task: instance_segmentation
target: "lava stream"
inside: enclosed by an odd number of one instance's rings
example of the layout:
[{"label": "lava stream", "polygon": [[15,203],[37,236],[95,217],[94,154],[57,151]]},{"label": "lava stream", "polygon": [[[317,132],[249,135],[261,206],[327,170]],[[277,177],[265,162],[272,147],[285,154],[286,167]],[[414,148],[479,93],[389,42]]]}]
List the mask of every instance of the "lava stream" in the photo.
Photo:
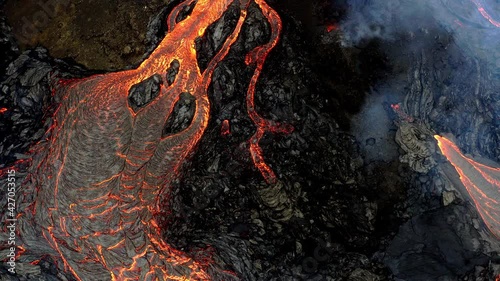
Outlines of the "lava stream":
[{"label": "lava stream", "polygon": [[264,159],[262,150],[258,144],[266,132],[281,133],[292,133],[293,127],[287,124],[283,124],[265,119],[258,114],[255,110],[255,105],[254,100],[256,84],[263,68],[266,59],[269,54],[276,45],[282,30],[282,23],[278,14],[268,6],[264,0],[255,0],[261,9],[268,12],[264,14],[271,25],[271,39],[269,43],[263,46],[258,46],[246,56],[245,61],[247,65],[256,63],[256,67],[248,88],[247,95],[247,112],[252,120],[256,124],[257,129],[253,136],[249,139],[250,147],[250,152],[254,163],[268,183],[272,184],[277,181],[276,176],[272,170],[267,164]]},{"label": "lava stream", "polygon": [[441,151],[454,167],[458,173],[461,181],[467,190],[474,203],[476,208],[481,216],[486,225],[495,236],[500,239],[500,207],[499,203],[500,199],[500,168],[495,168],[484,165],[464,156],[456,145],[445,137],[435,135],[439,147]]},{"label": "lava stream", "polygon": [[486,19],[493,25],[497,27],[500,27],[500,22],[495,20],[485,9],[482,3],[481,4],[481,0],[471,0],[475,5],[477,9],[485,19]]}]

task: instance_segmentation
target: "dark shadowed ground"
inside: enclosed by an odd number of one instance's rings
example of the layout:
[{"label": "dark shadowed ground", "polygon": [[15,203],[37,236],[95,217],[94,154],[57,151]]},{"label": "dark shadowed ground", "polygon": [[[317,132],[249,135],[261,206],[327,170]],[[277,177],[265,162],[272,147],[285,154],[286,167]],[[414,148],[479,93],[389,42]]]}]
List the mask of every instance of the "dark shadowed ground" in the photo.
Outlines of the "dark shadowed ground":
[{"label": "dark shadowed ground", "polygon": [[[52,56],[59,58],[69,57],[88,68],[101,70],[120,69],[140,62],[142,56],[145,52],[147,25],[151,16],[161,10],[168,0],[159,0],[143,1],[139,0],[121,1],[101,1],[85,0],[73,1],[51,0],[10,0],[6,2],[4,10],[16,38],[20,44],[21,49],[31,48],[40,45],[46,47]],[[40,3],[47,5],[44,10]]]}]

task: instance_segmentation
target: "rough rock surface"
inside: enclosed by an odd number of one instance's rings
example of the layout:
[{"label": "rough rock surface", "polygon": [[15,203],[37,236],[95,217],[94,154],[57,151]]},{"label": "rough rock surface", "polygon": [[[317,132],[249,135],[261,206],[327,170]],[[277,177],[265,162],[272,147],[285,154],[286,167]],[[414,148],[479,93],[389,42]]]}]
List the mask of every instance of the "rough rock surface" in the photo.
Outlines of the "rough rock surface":
[{"label": "rough rock surface", "polygon": [[480,232],[485,230],[480,228],[479,223],[480,218],[471,207],[463,204],[453,205],[431,211],[415,217],[403,225],[385,252],[383,259],[388,265],[394,275],[401,280],[456,280],[472,270],[477,266],[486,264],[490,258],[485,254],[493,249],[486,248],[489,243],[482,238]]},{"label": "rough rock surface", "polygon": [[[430,46],[411,53],[411,60],[413,66],[409,68],[401,111],[396,110],[398,114],[396,140],[406,154],[403,158],[416,173],[411,172],[407,175],[409,184],[408,210],[413,218],[400,228],[398,233],[385,252],[384,263],[390,267],[393,274],[401,280],[469,280],[494,280],[498,274],[497,267],[499,242],[486,228],[452,166],[441,155],[432,136],[436,134],[450,135],[465,154],[499,163],[499,150],[498,141],[500,136],[499,107],[500,97],[498,93],[500,82],[490,63],[484,62],[482,55],[472,56],[463,46],[452,43],[452,35],[434,27],[433,33],[420,35],[420,40],[433,42]],[[435,36],[433,40],[429,40],[429,36]]]},{"label": "rough rock surface", "polygon": [[15,160],[26,158],[25,154],[30,146],[40,140],[50,125],[48,118],[54,108],[56,101],[51,93],[53,78],[64,79],[83,76],[91,73],[78,66],[71,65],[61,60],[55,60],[48,56],[47,51],[41,47],[23,53],[7,67],[4,79],[0,84],[1,89],[0,106],[7,110],[0,115],[1,132],[4,137],[0,140],[0,165],[4,167]]}]

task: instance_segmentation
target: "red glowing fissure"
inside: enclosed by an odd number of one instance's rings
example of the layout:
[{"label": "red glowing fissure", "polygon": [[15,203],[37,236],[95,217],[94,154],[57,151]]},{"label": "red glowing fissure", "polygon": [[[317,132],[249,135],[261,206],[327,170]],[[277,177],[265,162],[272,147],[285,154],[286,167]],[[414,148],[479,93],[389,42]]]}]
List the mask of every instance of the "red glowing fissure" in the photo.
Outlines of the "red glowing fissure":
[{"label": "red glowing fissure", "polygon": [[[229,0],[187,0],[175,7],[167,19],[168,33],[153,53],[136,69],[84,78],[61,81],[53,94],[61,98],[61,104],[54,114],[54,120],[46,135],[46,139],[32,148],[32,161],[26,185],[31,187],[23,197],[25,208],[19,213],[20,235],[25,244],[20,252],[32,264],[39,264],[39,257],[29,260],[30,248],[36,248],[40,234],[53,250],[49,255],[77,280],[211,280],[206,270],[212,259],[208,257],[201,261],[194,260],[184,253],[173,248],[162,239],[163,224],[159,215],[169,211],[169,207],[163,204],[168,201],[171,182],[177,177],[181,165],[196,147],[208,124],[210,108],[208,90],[215,68],[226,56],[238,37],[247,15],[247,9],[252,1],[258,5],[271,27],[270,43],[255,48],[246,55],[245,63],[255,69],[246,94],[247,112],[258,128],[249,141],[249,151],[255,165],[269,183],[276,182],[276,175],[266,163],[259,142],[266,132],[289,133],[294,128],[264,118],[256,112],[254,102],[255,88],[267,57],[279,40],[282,24],[280,17],[264,0],[239,0],[240,15],[236,26],[202,73],[199,68],[196,55],[195,40],[204,34],[209,25],[221,18],[233,1]],[[157,74],[165,78],[168,67],[175,59],[180,65],[174,82],[170,85],[161,83],[158,95],[142,108],[132,108],[128,101],[129,90],[135,85]],[[190,125],[180,132],[166,136],[162,135],[163,128],[182,92],[189,92],[195,99],[195,113]],[[190,15],[177,23],[178,14],[189,5],[194,5]],[[230,135],[229,120],[224,120],[222,134]]]},{"label": "red glowing fissure", "polygon": [[332,23],[330,25],[329,23],[326,27],[326,31],[329,33],[335,30],[338,30],[339,28],[338,24]]},{"label": "red glowing fissure", "polygon": [[435,138],[442,153],[454,167],[458,173],[461,181],[474,203],[477,210],[488,228],[496,237],[500,239],[500,207],[499,203],[500,199],[500,168],[493,168],[477,162],[463,155],[455,144],[447,138],[435,135]]},{"label": "red glowing fissure", "polygon": [[393,110],[398,116],[401,120],[404,120],[411,123],[412,122],[414,122],[414,118],[406,113],[405,113],[403,109],[402,109],[400,104],[391,104],[391,107]]},{"label": "red glowing fissure", "polygon": [[256,131],[249,141],[251,157],[255,165],[259,170],[268,184],[273,184],[277,182],[277,178],[275,174],[268,164],[264,161],[263,153],[259,143],[266,132],[281,133],[288,134],[293,131],[293,127],[287,124],[283,124],[270,120],[265,119],[256,112],[254,99],[255,95],[255,90],[258,79],[261,73],[266,59],[269,54],[276,45],[280,36],[282,28],[282,23],[278,14],[271,8],[267,4],[264,0],[257,0],[255,1],[263,11],[268,11],[264,13],[271,26],[271,40],[265,45],[257,47],[247,55],[245,61],[247,65],[255,63],[256,67],[248,88],[247,95],[247,112],[250,117],[257,127]]},{"label": "red glowing fissure", "polygon": [[485,19],[486,19],[493,25],[497,27],[500,27],[500,22],[495,20],[485,9],[482,3],[481,4],[481,0],[471,0],[475,5],[477,9]]}]

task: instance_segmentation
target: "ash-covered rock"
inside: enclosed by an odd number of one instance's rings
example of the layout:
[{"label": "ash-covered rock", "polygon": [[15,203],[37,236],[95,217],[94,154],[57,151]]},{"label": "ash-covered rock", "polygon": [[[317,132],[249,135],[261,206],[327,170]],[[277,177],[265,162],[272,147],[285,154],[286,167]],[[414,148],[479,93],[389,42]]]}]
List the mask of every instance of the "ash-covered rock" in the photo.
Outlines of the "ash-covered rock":
[{"label": "ash-covered rock", "polygon": [[436,165],[435,161],[433,157],[436,151],[436,147],[433,141],[432,134],[423,124],[415,124],[403,121],[402,120],[396,133],[395,140],[404,151],[406,153],[399,158],[402,163],[407,163],[414,171],[421,173],[426,173]]},{"label": "ash-covered rock", "polygon": [[165,126],[163,132],[163,136],[166,136],[180,132],[188,127],[191,123],[194,116],[195,109],[196,105],[196,98],[189,93],[185,92],[179,95],[179,99],[175,104],[173,110],[171,114],[168,118]]}]

